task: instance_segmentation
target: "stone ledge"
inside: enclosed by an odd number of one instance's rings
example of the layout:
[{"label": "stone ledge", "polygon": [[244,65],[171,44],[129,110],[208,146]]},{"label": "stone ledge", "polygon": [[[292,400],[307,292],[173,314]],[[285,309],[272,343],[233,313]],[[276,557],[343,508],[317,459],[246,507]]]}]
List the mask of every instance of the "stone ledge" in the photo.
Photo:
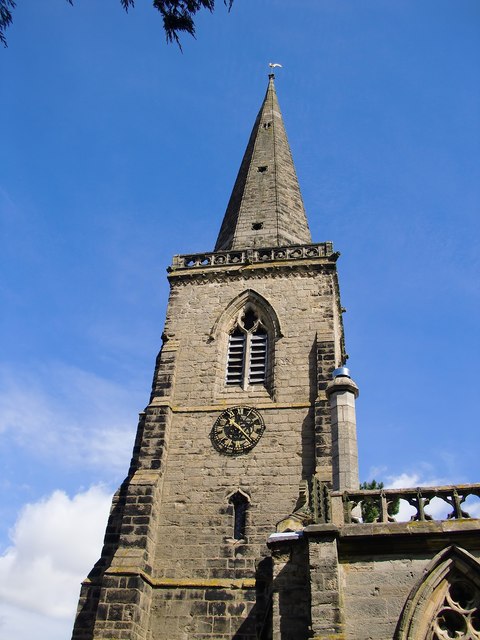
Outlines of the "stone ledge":
[{"label": "stone ledge", "polygon": [[342,555],[362,556],[395,555],[408,553],[436,552],[449,545],[460,545],[469,549],[474,548],[480,549],[480,519],[459,519],[442,521],[419,521],[400,523],[350,524],[340,526],[338,540],[339,550]]},{"label": "stone ledge", "polygon": [[[235,399],[233,397],[224,399],[219,403],[211,405],[196,405],[183,407],[164,400],[159,398],[154,398],[150,404],[146,408],[146,412],[149,408],[164,407],[168,408],[174,413],[194,413],[216,411],[222,411],[230,406]],[[259,402],[255,400],[255,407],[262,410],[293,409],[312,408],[312,403],[306,400],[302,402],[286,403],[279,403],[272,401],[265,401]],[[235,404],[239,406],[244,405],[249,407],[253,400],[250,399],[244,403],[236,401]]]},{"label": "stone ledge", "polygon": [[256,582],[254,578],[250,579],[232,579],[172,578],[155,579],[144,572],[141,572],[124,567],[115,567],[105,571],[106,575],[112,574],[119,575],[137,575],[147,582],[154,588],[189,588],[193,589],[200,588],[247,589],[255,588]]},{"label": "stone ledge", "polygon": [[339,528],[340,538],[349,538],[372,537],[398,535],[440,534],[475,531],[480,533],[480,519],[464,518],[466,519],[458,519],[433,521],[417,521],[386,523],[365,523],[346,524]]},{"label": "stone ledge", "polygon": [[305,527],[304,531],[306,535],[325,534],[338,534],[340,530],[338,526],[332,523],[321,523],[309,525]]},{"label": "stone ledge", "polygon": [[[256,589],[256,582],[255,578],[234,579],[182,578],[165,578],[159,579],[153,578],[145,572],[132,567],[125,566],[121,567],[111,567],[103,573],[106,576],[118,576],[139,577],[151,587],[159,589],[177,588],[188,589],[199,589],[203,588],[208,589]],[[87,578],[82,584],[96,584],[96,580]]]},{"label": "stone ledge", "polygon": [[447,544],[455,544],[461,538],[463,544],[468,541],[470,546],[480,548],[480,519],[454,519],[439,521],[419,521],[395,523],[360,523],[337,526],[331,523],[309,525],[301,530],[302,535],[283,540],[279,539],[270,539],[266,542],[270,548],[293,545],[305,538],[309,540],[327,538],[332,539],[336,538],[341,549],[354,554],[367,555],[372,555],[372,542],[375,546],[374,554],[385,554],[401,552],[415,547],[416,550],[442,548]]},{"label": "stone ledge", "polygon": [[274,278],[286,275],[310,276],[319,272],[335,271],[335,262],[325,258],[315,258],[317,259],[266,263],[250,264],[245,264],[237,266],[230,265],[200,269],[177,268],[169,272],[167,277],[172,286],[178,284],[182,285],[193,282],[197,285],[211,283],[218,283],[231,282],[237,279],[262,278],[269,276]]}]

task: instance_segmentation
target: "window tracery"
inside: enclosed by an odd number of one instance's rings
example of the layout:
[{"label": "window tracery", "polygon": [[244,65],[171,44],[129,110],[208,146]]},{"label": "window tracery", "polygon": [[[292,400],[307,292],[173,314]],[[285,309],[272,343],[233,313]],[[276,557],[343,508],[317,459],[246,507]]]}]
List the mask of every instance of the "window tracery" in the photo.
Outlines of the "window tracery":
[{"label": "window tracery", "polygon": [[430,562],[408,597],[398,623],[394,640],[448,640],[452,639],[463,640],[480,640],[480,563],[473,555],[464,549],[453,544],[438,553]]},{"label": "window tracery", "polygon": [[432,623],[427,640],[448,640],[454,638],[460,640],[480,640],[480,591],[474,584],[463,579],[452,580],[448,587],[444,599]]}]

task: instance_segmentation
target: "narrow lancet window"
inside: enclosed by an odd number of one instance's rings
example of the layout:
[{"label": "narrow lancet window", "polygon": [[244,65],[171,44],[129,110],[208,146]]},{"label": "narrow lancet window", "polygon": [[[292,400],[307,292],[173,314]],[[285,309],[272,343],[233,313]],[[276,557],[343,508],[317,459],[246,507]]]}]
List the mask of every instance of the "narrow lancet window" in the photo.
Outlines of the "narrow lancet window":
[{"label": "narrow lancet window", "polygon": [[238,327],[230,336],[229,340],[227,362],[226,384],[231,385],[241,385],[243,381],[244,377],[245,345],[246,336]]},{"label": "narrow lancet window", "polygon": [[238,491],[230,497],[229,501],[233,506],[234,511],[233,536],[234,540],[241,540],[245,539],[246,531],[246,515],[249,501],[246,495],[239,491]]},{"label": "narrow lancet window", "polygon": [[249,373],[249,384],[264,384],[266,379],[267,353],[267,333],[261,328],[251,335],[250,346]]}]

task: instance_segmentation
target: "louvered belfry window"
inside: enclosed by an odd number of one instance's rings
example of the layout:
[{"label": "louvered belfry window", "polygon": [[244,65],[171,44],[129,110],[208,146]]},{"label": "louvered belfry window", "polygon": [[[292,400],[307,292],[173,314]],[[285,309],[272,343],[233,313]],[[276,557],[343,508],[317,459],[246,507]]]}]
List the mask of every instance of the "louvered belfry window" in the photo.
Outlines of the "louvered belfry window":
[{"label": "louvered belfry window", "polygon": [[266,377],[267,349],[267,335],[265,331],[260,328],[257,332],[250,335],[250,352],[248,378],[249,384],[264,384]]},{"label": "louvered belfry window", "polygon": [[265,385],[267,374],[268,342],[268,335],[257,314],[253,309],[248,308],[240,314],[238,321],[229,337],[226,376],[226,385],[237,385],[245,388],[249,385]]},{"label": "louvered belfry window", "polygon": [[230,335],[228,349],[228,359],[226,379],[226,383],[229,385],[242,385],[244,376],[245,348],[246,338],[246,334],[241,331],[238,328]]}]

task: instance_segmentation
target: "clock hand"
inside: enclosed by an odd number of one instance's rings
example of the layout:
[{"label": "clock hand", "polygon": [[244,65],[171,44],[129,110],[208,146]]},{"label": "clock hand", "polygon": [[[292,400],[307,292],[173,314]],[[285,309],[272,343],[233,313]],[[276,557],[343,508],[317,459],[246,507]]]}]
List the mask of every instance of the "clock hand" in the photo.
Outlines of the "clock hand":
[{"label": "clock hand", "polygon": [[232,419],[234,418],[230,418],[228,422],[241,432],[250,443],[253,443],[253,441],[247,432],[237,423]]}]

